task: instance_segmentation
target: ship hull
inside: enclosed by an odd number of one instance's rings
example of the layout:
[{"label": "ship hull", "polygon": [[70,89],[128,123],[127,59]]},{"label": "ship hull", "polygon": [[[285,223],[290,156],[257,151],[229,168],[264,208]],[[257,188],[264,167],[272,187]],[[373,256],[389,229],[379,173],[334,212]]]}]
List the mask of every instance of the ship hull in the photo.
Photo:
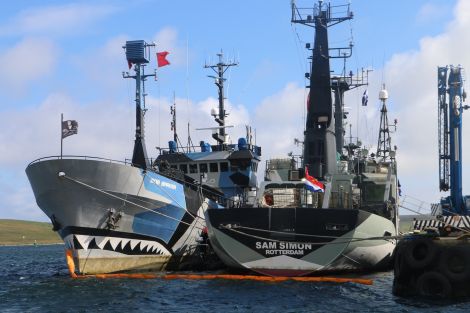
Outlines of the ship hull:
[{"label": "ship hull", "polygon": [[299,276],[330,272],[346,272],[379,270],[389,268],[392,254],[397,242],[390,237],[396,235],[394,223],[378,215],[360,210],[344,209],[280,208],[255,208],[247,209],[239,208],[237,209],[210,209],[205,212],[209,233],[209,239],[214,250],[222,261],[229,267],[245,269],[272,276]]},{"label": "ship hull", "polygon": [[145,171],[126,164],[90,158],[43,159],[32,163],[25,169],[30,182],[38,205],[51,220],[55,229],[64,241],[66,249],[72,250],[75,268],[80,274],[90,274],[124,272],[162,271],[169,266],[179,266],[187,261],[196,261],[197,240],[204,225],[202,221],[204,202],[197,192],[186,186],[152,171]]}]

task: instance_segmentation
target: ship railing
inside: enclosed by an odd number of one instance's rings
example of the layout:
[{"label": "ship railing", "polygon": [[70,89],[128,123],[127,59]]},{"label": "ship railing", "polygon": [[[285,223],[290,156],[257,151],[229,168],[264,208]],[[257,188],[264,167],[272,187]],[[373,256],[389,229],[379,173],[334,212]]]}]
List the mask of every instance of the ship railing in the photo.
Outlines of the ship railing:
[{"label": "ship railing", "polygon": [[267,160],[266,161],[266,169],[273,170],[277,170],[284,169],[293,170],[297,169],[297,165],[300,164],[299,158],[301,158],[298,156],[293,156],[289,158],[274,158]]},{"label": "ship railing", "polygon": [[432,204],[409,195],[404,195],[404,196],[400,198],[400,202],[399,207],[408,211],[409,214],[413,213],[418,215],[425,214],[429,214],[432,209]]},{"label": "ship railing", "polygon": [[115,163],[128,165],[132,165],[132,163],[129,159],[125,159],[125,161],[116,160],[107,158],[89,156],[77,155],[64,155],[62,156],[49,156],[36,159],[29,163],[28,166],[35,163],[47,160],[53,160],[58,159],[56,160],[65,159],[75,159],[92,160],[96,160],[103,161],[111,163]]},{"label": "ship railing", "polygon": [[298,7],[295,3],[295,1],[292,1],[291,8],[292,11],[291,22],[306,24],[314,24],[315,20],[314,17],[319,15],[321,11],[326,11],[326,16],[329,22],[335,24],[343,20],[350,19],[354,16],[350,8],[350,4],[331,5],[330,3],[320,4],[316,4],[312,7]]},{"label": "ship railing", "polygon": [[[181,147],[178,147],[176,151],[171,151],[171,148],[166,148],[156,147],[159,153],[164,155],[172,153],[189,153],[210,152],[208,151],[203,151],[203,147],[199,146],[185,146]],[[227,144],[222,146],[216,145],[211,145],[211,152],[226,151],[239,151],[238,144]],[[256,156],[261,156],[261,147],[251,144],[247,144],[247,150],[252,151]],[[204,149],[208,149],[205,146]]]}]

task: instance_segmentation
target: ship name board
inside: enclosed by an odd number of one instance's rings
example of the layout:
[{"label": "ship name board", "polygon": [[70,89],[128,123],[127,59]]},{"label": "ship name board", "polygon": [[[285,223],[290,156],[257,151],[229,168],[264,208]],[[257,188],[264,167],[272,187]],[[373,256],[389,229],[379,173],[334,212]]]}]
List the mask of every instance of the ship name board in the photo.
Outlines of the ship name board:
[{"label": "ship name board", "polygon": [[312,243],[306,243],[284,242],[262,241],[257,241],[254,247],[258,250],[264,250],[265,255],[304,255],[306,250],[312,250]]},{"label": "ship name board", "polygon": [[158,186],[165,187],[174,190],[176,190],[176,185],[165,181],[161,181],[160,179],[154,178],[150,178],[150,183],[154,184]]}]

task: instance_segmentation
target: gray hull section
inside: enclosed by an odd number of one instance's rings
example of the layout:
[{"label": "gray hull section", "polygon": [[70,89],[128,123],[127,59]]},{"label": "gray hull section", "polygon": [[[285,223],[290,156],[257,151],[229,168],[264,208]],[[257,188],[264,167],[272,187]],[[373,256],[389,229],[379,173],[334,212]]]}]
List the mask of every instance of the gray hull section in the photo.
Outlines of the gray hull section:
[{"label": "gray hull section", "polygon": [[[359,271],[366,271],[387,268],[396,245],[396,239],[380,239],[385,233],[389,236],[395,236],[395,226],[390,220],[374,214],[370,214],[355,228],[328,242],[314,241],[316,242],[296,241],[293,236],[291,241],[274,239],[266,232],[258,232],[256,236],[251,235],[242,228],[236,227],[237,220],[231,219],[233,230],[221,229],[220,225],[215,225],[208,210],[206,214],[206,220],[208,227],[210,240],[214,250],[222,261],[228,266],[234,268],[249,269],[263,274],[275,276],[292,276],[305,275],[324,272]],[[334,212],[324,209],[322,214],[325,221],[335,220]],[[248,242],[251,240],[256,240],[255,244]],[[315,231],[310,234],[315,235]]]},{"label": "gray hull section", "polygon": [[[106,273],[122,271],[163,270],[170,261],[192,254],[200,231],[203,226],[202,219],[194,218],[194,214],[189,214],[186,209],[184,186],[158,174],[150,171],[144,172],[138,168],[129,165],[108,161],[79,158],[72,159],[52,159],[31,163],[26,170],[38,205],[51,220],[66,244],[66,249],[72,249],[76,267],[80,273]],[[181,223],[183,218],[188,225]],[[203,215],[201,206],[199,214]]]}]

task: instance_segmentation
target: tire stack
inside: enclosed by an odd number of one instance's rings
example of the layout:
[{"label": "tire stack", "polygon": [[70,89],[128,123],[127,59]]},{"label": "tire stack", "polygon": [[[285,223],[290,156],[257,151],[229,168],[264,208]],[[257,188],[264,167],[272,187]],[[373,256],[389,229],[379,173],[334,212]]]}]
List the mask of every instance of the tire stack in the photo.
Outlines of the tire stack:
[{"label": "tire stack", "polygon": [[434,237],[420,236],[411,236],[400,241],[395,249],[393,294],[399,296],[419,296],[431,298],[442,298],[440,299],[470,297],[470,240],[466,238]]}]

